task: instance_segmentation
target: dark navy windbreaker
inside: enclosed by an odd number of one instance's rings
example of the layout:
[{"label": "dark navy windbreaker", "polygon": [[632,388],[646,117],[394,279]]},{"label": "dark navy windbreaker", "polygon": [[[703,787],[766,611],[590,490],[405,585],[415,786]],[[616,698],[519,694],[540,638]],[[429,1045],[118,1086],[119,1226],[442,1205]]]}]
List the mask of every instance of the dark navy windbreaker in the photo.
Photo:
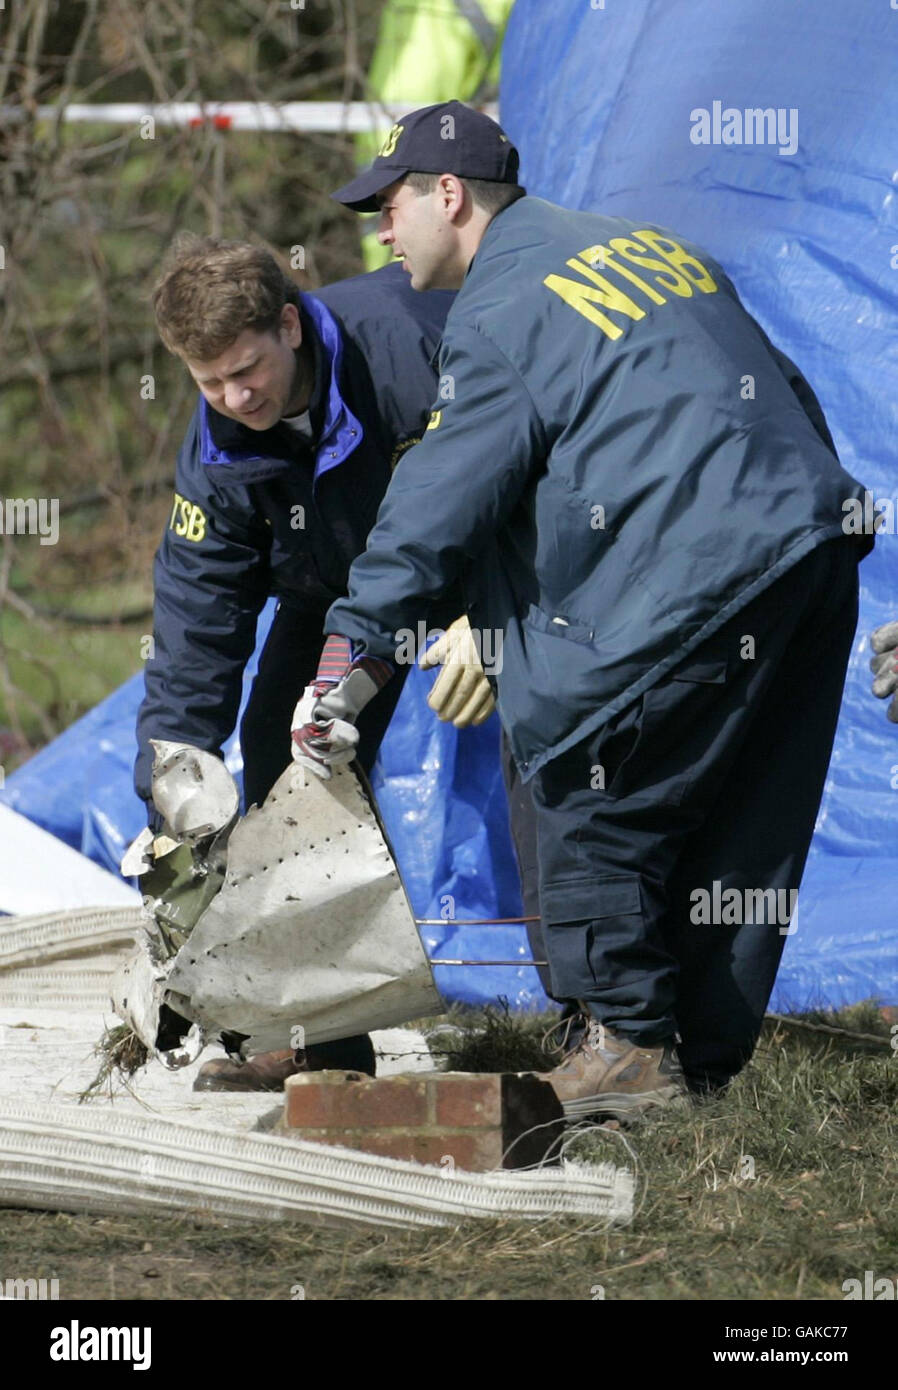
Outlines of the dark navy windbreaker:
[{"label": "dark navy windbreaker", "polygon": [[723,270],[699,248],[658,227],[564,209],[527,196],[492,220],[447,319],[440,355],[440,387],[426,436],[399,463],[365,554],[352,565],[349,596],[332,606],[325,626],[384,657],[395,652],[398,633],[416,628],[428,597],[466,569],[471,622],[493,651],[502,635],[501,672],[496,665],[499,712],[524,780],[634,700],[812,548],[843,533],[847,503],[865,490],[841,468],[816,397],[795,366],[775,349],[743,307]]},{"label": "dark navy windbreaker", "polygon": [[257,616],[270,594],[303,612],[319,635],[328,606],[345,591],[350,563],[363,550],[399,453],[422,434],[437,385],[433,361],[452,294],[443,292],[415,293],[399,264],[353,278],[300,297],[303,334],[315,351],[316,387],[310,407],[314,447],[281,423],[266,432],[253,431],[213,411],[201,396],[178,457],[173,505],[155,563],[154,655],[146,670],[146,694],[138,719],[137,791],[145,800],[150,796],[151,738],[174,739],[218,753],[236,723],[244,667],[254,647]]}]

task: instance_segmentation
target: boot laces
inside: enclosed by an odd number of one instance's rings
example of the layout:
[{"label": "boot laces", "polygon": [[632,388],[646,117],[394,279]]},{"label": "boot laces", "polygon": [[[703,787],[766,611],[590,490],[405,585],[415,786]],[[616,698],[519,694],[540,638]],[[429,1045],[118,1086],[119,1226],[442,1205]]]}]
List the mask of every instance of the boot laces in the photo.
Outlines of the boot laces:
[{"label": "boot laces", "polygon": [[[586,1047],[596,1051],[606,1046],[606,1029],[600,1022],[584,1012],[579,1012],[551,1026],[543,1036],[541,1045],[544,1052],[548,1054],[559,1054],[565,1057]],[[577,1037],[575,1042],[571,1042],[571,1033],[576,1028],[581,1035]],[[556,1042],[551,1041],[552,1035],[561,1031],[560,1039]]]},{"label": "boot laces", "polygon": [[[541,1047],[544,1053],[551,1055],[564,1055],[573,1050],[573,1046],[570,1042],[570,1036],[574,1027],[581,1028],[587,1025],[588,1021],[585,1014],[578,1012],[560,1020],[549,1027],[544,1034],[541,1041]],[[553,1036],[561,1033],[557,1041],[553,1040]]]}]

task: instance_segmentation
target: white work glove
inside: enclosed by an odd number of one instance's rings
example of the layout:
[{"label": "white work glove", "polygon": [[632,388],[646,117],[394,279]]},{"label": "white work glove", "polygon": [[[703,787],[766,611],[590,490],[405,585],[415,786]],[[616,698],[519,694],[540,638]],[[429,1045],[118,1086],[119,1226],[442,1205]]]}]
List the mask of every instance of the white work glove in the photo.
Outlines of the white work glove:
[{"label": "white work glove", "polygon": [[352,721],[338,717],[331,711],[326,692],[323,696],[314,685],[309,685],[295,708],[292,721],[292,759],[325,780],[331,778],[331,766],[349,763],[354,759],[360,734]]},{"label": "white work glove", "polygon": [[352,762],[356,755],[360,732],[355,726],[356,718],[394,672],[390,663],[371,657],[360,657],[353,662],[349,640],[335,635],[327,638],[315,681],[307,687],[295,708],[292,720],[291,751],[293,760],[326,781],[331,775],[331,767]]},{"label": "white work glove", "polygon": [[443,668],[428,697],[428,704],[440,720],[451,723],[458,729],[482,724],[494,710],[495,702],[491,688],[486,678],[467,615],[463,615],[452,623],[448,629],[421,657],[420,666],[425,670],[440,664]]},{"label": "white work glove", "polygon": [[871,647],[875,655],[871,660],[870,665],[875,677],[872,688],[874,695],[881,698],[893,697],[886,713],[890,721],[898,723],[898,621],[892,621],[877,628],[871,635]]}]

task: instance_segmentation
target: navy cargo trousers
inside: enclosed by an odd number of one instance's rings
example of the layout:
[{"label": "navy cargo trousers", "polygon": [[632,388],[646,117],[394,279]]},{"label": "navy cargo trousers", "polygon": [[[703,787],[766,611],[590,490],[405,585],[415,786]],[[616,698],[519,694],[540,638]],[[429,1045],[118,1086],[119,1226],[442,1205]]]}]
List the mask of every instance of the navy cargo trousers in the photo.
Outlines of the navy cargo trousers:
[{"label": "navy cargo trousers", "polygon": [[[691,1087],[699,1092],[725,1085],[751,1057],[773,986],[824,787],[857,618],[859,549],[850,537],[824,542],[777,579],[666,677],[596,733],[540,770],[529,788],[519,786],[506,762],[515,837],[528,908],[535,906],[534,865],[538,865],[538,900],[554,998],[585,1001],[591,1014],[614,1032],[651,1047],[679,1033],[681,1062]],[[525,814],[531,787],[533,811]]]}]

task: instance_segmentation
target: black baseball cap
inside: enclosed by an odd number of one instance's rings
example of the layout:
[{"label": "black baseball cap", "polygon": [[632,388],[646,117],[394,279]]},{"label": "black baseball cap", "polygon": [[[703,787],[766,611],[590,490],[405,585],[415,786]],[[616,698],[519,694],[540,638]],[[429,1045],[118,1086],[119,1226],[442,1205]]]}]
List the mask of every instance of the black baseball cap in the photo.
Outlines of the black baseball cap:
[{"label": "black baseball cap", "polygon": [[330,196],[357,212],[378,212],[376,194],[410,172],[451,173],[464,177],[517,184],[519,167],[518,152],[494,120],[454,99],[419,109],[404,117],[392,127],[371,167]]}]

